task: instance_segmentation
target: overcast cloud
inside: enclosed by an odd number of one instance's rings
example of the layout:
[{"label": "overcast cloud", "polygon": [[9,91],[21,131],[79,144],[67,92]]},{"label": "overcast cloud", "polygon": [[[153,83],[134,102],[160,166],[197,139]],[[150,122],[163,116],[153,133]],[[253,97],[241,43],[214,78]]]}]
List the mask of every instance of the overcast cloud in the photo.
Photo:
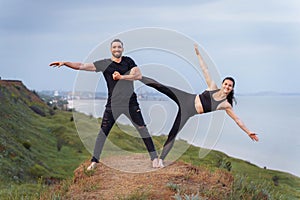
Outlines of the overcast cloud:
[{"label": "overcast cloud", "polygon": [[203,46],[213,60],[222,76],[232,75],[237,79],[238,91],[243,93],[265,91],[290,92],[300,92],[299,82],[300,46],[300,2],[296,0],[276,1],[269,0],[237,1],[232,0],[196,1],[143,2],[139,1],[84,1],[79,2],[69,1],[52,2],[48,1],[13,0],[9,1],[0,0],[0,49],[1,67],[0,76],[4,79],[20,79],[32,90],[72,90],[77,72],[66,68],[54,69],[47,66],[50,62],[58,60],[83,61],[98,44],[118,33],[142,27],[160,27],[177,31],[195,40]]}]

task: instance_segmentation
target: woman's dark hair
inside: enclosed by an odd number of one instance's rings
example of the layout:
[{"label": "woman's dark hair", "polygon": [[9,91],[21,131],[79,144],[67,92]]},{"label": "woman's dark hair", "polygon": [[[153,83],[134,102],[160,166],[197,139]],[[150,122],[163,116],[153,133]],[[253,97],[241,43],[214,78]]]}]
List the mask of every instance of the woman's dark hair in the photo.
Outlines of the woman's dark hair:
[{"label": "woman's dark hair", "polygon": [[[232,90],[227,96],[227,100],[231,105],[232,106],[233,106],[233,102],[234,100],[235,104],[237,103],[235,98],[234,95],[234,90],[233,88]],[[223,79],[222,83],[224,83],[225,80],[229,80],[233,82],[233,87],[234,89],[235,84],[235,80],[231,77],[227,77]]]}]

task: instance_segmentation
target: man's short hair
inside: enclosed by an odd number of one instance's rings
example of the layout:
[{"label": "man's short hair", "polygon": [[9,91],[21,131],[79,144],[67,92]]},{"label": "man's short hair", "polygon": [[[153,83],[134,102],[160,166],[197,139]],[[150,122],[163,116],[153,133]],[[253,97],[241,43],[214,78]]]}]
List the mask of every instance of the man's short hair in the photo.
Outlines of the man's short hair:
[{"label": "man's short hair", "polygon": [[122,48],[123,46],[123,42],[119,39],[114,39],[111,43],[111,47],[114,42],[118,42],[122,44]]}]

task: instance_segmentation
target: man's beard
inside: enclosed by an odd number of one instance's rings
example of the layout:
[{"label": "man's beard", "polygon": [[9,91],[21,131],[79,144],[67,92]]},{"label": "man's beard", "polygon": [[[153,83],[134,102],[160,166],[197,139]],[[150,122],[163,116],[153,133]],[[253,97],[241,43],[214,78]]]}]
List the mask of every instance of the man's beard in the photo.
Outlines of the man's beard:
[{"label": "man's beard", "polygon": [[113,57],[117,58],[121,58],[122,57],[122,53],[120,52],[115,52],[117,53],[112,53]]}]

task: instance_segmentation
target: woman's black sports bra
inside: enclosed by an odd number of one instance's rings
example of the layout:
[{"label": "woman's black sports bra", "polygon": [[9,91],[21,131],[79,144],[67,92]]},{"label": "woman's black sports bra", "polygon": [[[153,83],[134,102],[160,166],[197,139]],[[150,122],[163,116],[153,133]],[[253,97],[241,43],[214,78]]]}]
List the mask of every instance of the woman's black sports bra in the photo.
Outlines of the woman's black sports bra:
[{"label": "woman's black sports bra", "polygon": [[215,93],[219,91],[219,89],[211,91],[206,90],[201,94],[199,94],[200,99],[203,109],[204,113],[215,111],[220,103],[224,102],[226,99],[226,98],[219,101],[214,100],[213,95]]}]

